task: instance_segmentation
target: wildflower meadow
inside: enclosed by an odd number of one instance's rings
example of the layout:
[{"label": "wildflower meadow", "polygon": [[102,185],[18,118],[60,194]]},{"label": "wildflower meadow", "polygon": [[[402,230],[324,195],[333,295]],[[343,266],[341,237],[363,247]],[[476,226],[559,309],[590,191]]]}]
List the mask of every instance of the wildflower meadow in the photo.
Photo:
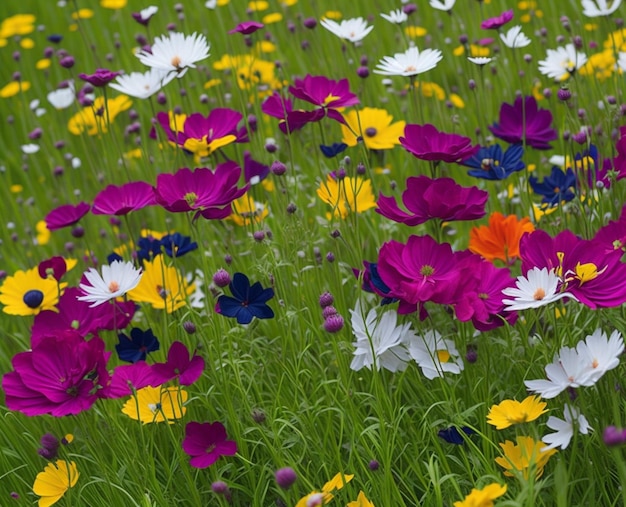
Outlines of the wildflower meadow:
[{"label": "wildflower meadow", "polygon": [[524,507],[626,506],[626,389],[623,359],[626,328],[626,7],[621,0],[180,0],[7,0],[0,3],[0,506],[167,507],[171,506]]}]

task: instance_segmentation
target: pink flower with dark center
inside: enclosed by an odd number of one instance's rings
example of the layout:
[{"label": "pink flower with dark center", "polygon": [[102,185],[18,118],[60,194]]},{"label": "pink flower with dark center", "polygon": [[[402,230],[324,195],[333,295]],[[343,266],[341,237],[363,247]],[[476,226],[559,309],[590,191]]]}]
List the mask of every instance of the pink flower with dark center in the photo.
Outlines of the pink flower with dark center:
[{"label": "pink flower with dark center", "polygon": [[549,142],[558,139],[557,131],[551,127],[552,119],[552,113],[545,109],[539,109],[536,99],[532,96],[527,96],[522,100],[521,96],[516,98],[514,104],[502,103],[499,114],[499,122],[487,127],[495,136],[511,144],[521,143],[525,141],[526,145],[541,150],[551,149]]},{"label": "pink flower with dark center", "polygon": [[481,24],[481,29],[498,29],[500,28],[512,20],[514,16],[514,12],[512,8],[495,17],[484,20]]},{"label": "pink flower with dark center", "polygon": [[485,207],[488,197],[488,193],[475,187],[466,188],[459,185],[451,178],[442,178],[432,179],[426,176],[420,176],[407,178],[407,188],[402,195],[402,201],[404,205],[411,213],[407,213],[399,208],[394,198],[380,195],[377,204],[376,212],[394,221],[410,226],[415,226],[432,219],[439,219],[443,221],[464,220],[472,220],[480,218],[485,215]]},{"label": "pink flower with dark center", "polygon": [[111,71],[107,69],[98,68],[94,74],[88,74],[80,73],[78,77],[96,87],[103,87],[113,80],[122,73],[118,72]]},{"label": "pink flower with dark center", "polygon": [[239,23],[236,27],[228,31],[228,34],[240,33],[244,35],[249,35],[266,26],[262,23],[254,21],[247,21],[245,22]]},{"label": "pink flower with dark center", "polygon": [[206,468],[215,463],[220,456],[231,456],[237,454],[237,445],[235,441],[227,440],[227,436],[225,428],[220,422],[209,423],[189,422],[185,427],[185,437],[182,443],[182,447],[185,453],[191,456],[190,465],[196,468]]},{"label": "pink flower with dark center", "polygon": [[153,188],[150,184],[141,181],[127,183],[120,186],[110,185],[98,193],[94,200],[91,212],[97,215],[99,214],[120,216],[156,204]]},{"label": "pink flower with dark center", "polygon": [[341,123],[346,123],[343,117],[336,108],[353,106],[359,103],[359,100],[355,94],[350,92],[348,79],[345,78],[338,81],[332,80],[324,76],[314,76],[308,75],[303,79],[296,79],[293,86],[289,86],[289,92],[295,97],[315,105],[325,112],[327,116]]},{"label": "pink flower with dark center", "polygon": [[21,412],[28,416],[34,416],[47,414],[57,417],[77,414],[88,409],[102,396],[100,388],[106,386],[110,380],[106,364],[111,353],[105,352],[105,344],[99,337],[86,341],[75,331],[67,331],[43,338],[33,345],[32,350],[16,354],[12,360],[13,370],[3,376],[2,383],[7,407],[12,410]]},{"label": "pink flower with dark center", "polygon": [[241,174],[241,168],[234,162],[230,161],[218,165],[214,172],[207,168],[198,168],[193,171],[187,168],[182,168],[174,174],[158,174],[157,179],[157,184],[154,190],[157,203],[170,212],[182,212],[195,211],[194,220],[200,216],[209,219],[220,219],[231,215],[231,202],[244,195],[250,185],[240,188],[236,187]]},{"label": "pink flower with dark center", "polygon": [[76,224],[82,217],[88,213],[90,209],[90,205],[85,202],[81,202],[75,206],[70,204],[62,205],[54,209],[47,214],[44,220],[48,229],[52,231]]},{"label": "pink flower with dark center", "polygon": [[472,156],[480,149],[479,145],[472,146],[472,142],[470,138],[456,134],[445,133],[438,131],[436,127],[431,124],[420,125],[416,124],[406,124],[404,132],[404,137],[399,138],[400,142],[405,149],[419,159],[424,160],[438,162],[442,161],[447,163],[458,162]]},{"label": "pink flower with dark center", "polygon": [[203,358],[194,354],[190,360],[188,348],[181,342],[175,340],[170,347],[166,363],[156,363],[152,365],[152,369],[154,378],[158,385],[178,377],[180,385],[191,385],[200,377],[204,369],[205,363]]}]

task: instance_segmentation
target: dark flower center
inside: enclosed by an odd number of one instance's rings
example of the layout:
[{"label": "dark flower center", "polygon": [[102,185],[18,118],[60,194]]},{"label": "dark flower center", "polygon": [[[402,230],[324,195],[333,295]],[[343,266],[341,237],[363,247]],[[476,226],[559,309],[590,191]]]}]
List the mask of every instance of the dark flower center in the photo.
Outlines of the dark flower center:
[{"label": "dark flower center", "polygon": [[365,135],[368,137],[374,137],[377,133],[377,129],[373,127],[368,127],[365,131]]},{"label": "dark flower center", "polygon": [[43,292],[35,289],[36,290],[30,290],[25,293],[23,297],[23,301],[29,308],[34,309],[38,308],[41,304],[43,302],[44,296]]}]

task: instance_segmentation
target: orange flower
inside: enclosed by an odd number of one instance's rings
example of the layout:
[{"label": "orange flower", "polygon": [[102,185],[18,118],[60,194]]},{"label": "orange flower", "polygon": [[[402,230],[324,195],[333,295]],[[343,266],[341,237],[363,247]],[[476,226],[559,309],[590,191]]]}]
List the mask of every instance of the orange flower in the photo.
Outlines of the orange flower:
[{"label": "orange flower", "polygon": [[488,226],[474,227],[470,232],[469,250],[492,262],[497,259],[507,262],[519,257],[519,246],[520,240],[524,233],[534,231],[534,227],[529,218],[525,217],[520,220],[514,215],[505,216],[498,212],[495,212],[490,215]]}]

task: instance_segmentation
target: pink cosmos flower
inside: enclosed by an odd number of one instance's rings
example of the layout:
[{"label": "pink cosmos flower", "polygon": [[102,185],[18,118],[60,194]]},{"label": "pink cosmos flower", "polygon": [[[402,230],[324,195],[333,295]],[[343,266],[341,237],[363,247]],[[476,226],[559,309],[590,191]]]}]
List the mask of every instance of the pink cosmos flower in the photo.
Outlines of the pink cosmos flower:
[{"label": "pink cosmos flower", "polygon": [[185,437],[182,443],[182,447],[185,453],[191,456],[190,465],[196,468],[206,468],[213,464],[221,456],[231,456],[237,454],[237,445],[235,441],[227,440],[227,435],[224,426],[219,422],[209,423],[189,422],[185,427]]},{"label": "pink cosmos flower", "polygon": [[308,75],[303,79],[296,79],[293,86],[289,86],[289,92],[295,97],[315,105],[319,107],[322,113],[318,119],[319,114],[309,121],[316,121],[320,119],[325,115],[341,123],[345,123],[344,118],[337,108],[353,106],[359,103],[359,100],[355,94],[350,92],[348,79],[345,78],[338,81],[333,80],[323,76],[314,76]]},{"label": "pink cosmos flower", "polygon": [[604,246],[607,253],[617,250],[626,251],[626,205],[623,205],[619,219],[615,221],[611,221],[606,225],[599,229],[594,236],[594,241]]},{"label": "pink cosmos flower", "polygon": [[76,224],[82,217],[88,213],[90,209],[90,205],[85,202],[81,202],[75,206],[70,204],[62,205],[54,209],[47,214],[44,220],[48,229],[52,231]]},{"label": "pink cosmos flower", "polygon": [[527,96],[522,100],[521,96],[516,98],[514,104],[503,103],[500,109],[499,122],[489,126],[489,130],[497,137],[511,144],[521,143],[525,140],[526,144],[536,149],[543,150],[552,148],[549,142],[558,139],[557,131],[551,127],[552,119],[552,113],[545,109],[539,109],[536,99],[532,96]]},{"label": "pink cosmos flower", "polygon": [[613,160],[613,167],[616,172],[617,170],[617,180],[621,179],[626,178],[626,126],[621,126],[619,129],[620,136],[616,143],[615,147],[617,152],[617,156]]},{"label": "pink cosmos flower", "polygon": [[67,263],[63,257],[59,256],[55,256],[51,258],[43,261],[38,264],[38,272],[41,277],[45,279],[50,275],[57,281],[60,281],[63,276],[67,270]]},{"label": "pink cosmos flower", "polygon": [[500,28],[512,20],[514,16],[514,12],[512,8],[495,17],[490,18],[483,21],[480,25],[482,29],[498,29]]},{"label": "pink cosmos flower", "polygon": [[107,398],[119,398],[133,395],[135,391],[149,386],[156,387],[161,385],[155,377],[151,366],[144,361],[139,361],[135,363],[127,365],[120,365],[115,368],[109,385],[105,392]]},{"label": "pink cosmos flower", "polygon": [[220,219],[228,216],[232,213],[231,202],[245,194],[250,185],[240,188],[236,187],[241,174],[241,169],[235,162],[229,161],[217,166],[214,172],[207,168],[198,168],[192,171],[188,168],[182,168],[174,174],[168,174],[162,173],[157,176],[157,183],[154,189],[156,202],[170,212],[182,212],[195,211],[194,220],[201,216],[208,219]]},{"label": "pink cosmos flower", "polygon": [[423,125],[413,124],[406,124],[404,132],[404,137],[399,138],[400,142],[405,149],[419,159],[424,160],[437,162],[441,161],[449,163],[461,161],[472,156],[480,149],[479,145],[472,146],[472,142],[470,138],[456,134],[451,134],[438,131],[435,126],[428,124]]},{"label": "pink cosmos flower", "polygon": [[475,187],[466,188],[459,185],[451,178],[442,178],[432,179],[426,176],[419,176],[407,178],[407,188],[402,195],[402,201],[404,205],[412,214],[408,214],[399,208],[394,198],[380,195],[377,204],[376,212],[394,221],[410,226],[415,226],[432,219],[439,219],[443,221],[464,220],[473,220],[485,216],[485,207],[488,197],[488,193]]},{"label": "pink cosmos flower", "polygon": [[249,35],[266,26],[262,23],[254,21],[247,21],[245,22],[239,23],[236,27],[228,31],[228,34],[240,33],[244,35]]},{"label": "pink cosmos flower", "polygon": [[97,214],[121,216],[148,206],[156,205],[156,202],[152,186],[146,182],[140,181],[126,183],[120,186],[110,185],[98,193],[94,200],[91,212]]},{"label": "pink cosmos flower", "polygon": [[166,363],[156,363],[152,365],[152,369],[155,381],[159,385],[177,377],[181,385],[191,385],[200,377],[204,369],[205,363],[203,358],[194,354],[190,360],[189,356],[189,352],[186,346],[182,342],[176,341],[172,343],[169,350]]},{"label": "pink cosmos flower", "polygon": [[100,388],[108,385],[109,377],[106,364],[111,353],[105,352],[105,344],[99,337],[86,341],[75,331],[67,331],[43,338],[33,345],[32,350],[15,355],[12,360],[13,370],[3,376],[2,387],[6,396],[6,404],[9,409],[21,412],[28,416],[48,414],[57,417],[77,414],[88,409],[102,396]]},{"label": "pink cosmos flower", "polygon": [[98,68],[93,74],[88,74],[80,73],[78,77],[96,87],[103,87],[113,80],[122,73],[118,72],[111,71],[107,69]]}]

